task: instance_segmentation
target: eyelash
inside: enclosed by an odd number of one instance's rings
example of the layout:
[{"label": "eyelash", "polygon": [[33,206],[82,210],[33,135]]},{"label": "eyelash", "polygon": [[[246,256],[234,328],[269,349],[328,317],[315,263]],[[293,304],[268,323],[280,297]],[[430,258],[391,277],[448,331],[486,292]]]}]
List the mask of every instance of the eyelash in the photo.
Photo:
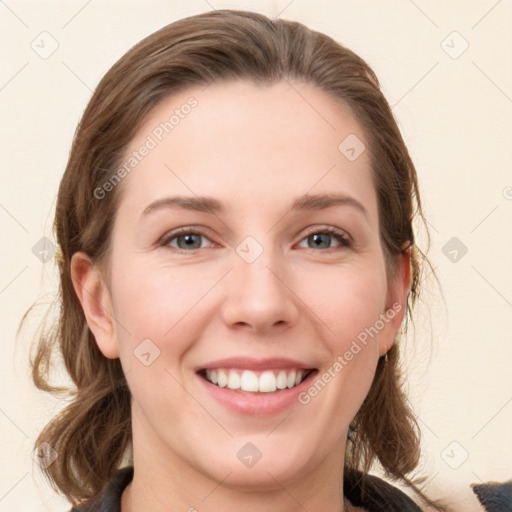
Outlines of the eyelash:
[{"label": "eyelash", "polygon": [[[352,243],[348,237],[342,232],[334,228],[326,226],[328,227],[317,228],[305,234],[305,235],[301,240],[301,242],[313,234],[327,234],[332,236],[340,243],[340,247],[331,247],[322,250],[325,252],[330,252],[350,248]],[[168,244],[173,240],[184,235],[198,235],[209,239],[205,234],[190,227],[182,227],[166,235],[158,242],[158,246],[170,248],[176,252],[185,253],[190,253],[203,248],[198,248],[187,250],[169,246]],[[307,249],[316,250],[313,248],[309,248]]]}]

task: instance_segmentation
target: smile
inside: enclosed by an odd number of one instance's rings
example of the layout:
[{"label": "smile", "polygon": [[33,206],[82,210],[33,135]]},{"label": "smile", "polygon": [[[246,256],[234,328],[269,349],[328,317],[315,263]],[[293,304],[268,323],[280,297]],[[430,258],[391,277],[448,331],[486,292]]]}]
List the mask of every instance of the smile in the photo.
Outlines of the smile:
[{"label": "smile", "polygon": [[237,390],[254,393],[270,393],[285,389],[289,389],[299,385],[314,370],[308,369],[286,369],[276,370],[254,371],[245,369],[225,368],[220,368],[216,369],[205,369],[199,374],[211,383],[221,388],[228,388],[235,391]]}]

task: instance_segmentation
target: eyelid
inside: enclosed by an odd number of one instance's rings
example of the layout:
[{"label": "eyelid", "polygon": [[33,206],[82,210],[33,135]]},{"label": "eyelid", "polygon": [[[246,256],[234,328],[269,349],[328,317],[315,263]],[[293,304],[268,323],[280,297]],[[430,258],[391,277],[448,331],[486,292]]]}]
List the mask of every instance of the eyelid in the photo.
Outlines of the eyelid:
[{"label": "eyelid", "polygon": [[342,247],[332,247],[325,249],[320,252],[327,252],[334,251],[341,248],[348,248],[353,246],[353,241],[351,236],[345,231],[339,228],[329,225],[315,225],[305,232],[301,239],[299,243],[312,234],[316,233],[333,235],[339,238],[340,243]]},{"label": "eyelid", "polygon": [[310,235],[316,233],[324,233],[326,232],[330,234],[336,234],[344,238],[348,241],[352,242],[352,238],[350,236],[346,231],[336,227],[329,225],[315,225],[311,227],[311,229],[307,228],[303,238]]},{"label": "eyelid", "polygon": [[[180,236],[187,234],[194,234],[202,236],[206,238],[214,243],[205,232],[207,231],[207,228],[200,226],[185,226],[183,227],[177,228],[168,232],[161,237],[157,243],[158,246],[168,246],[169,242],[174,239]],[[185,251],[181,249],[177,248],[172,248],[178,251],[187,252],[191,252],[198,249],[193,249],[189,251]]]}]

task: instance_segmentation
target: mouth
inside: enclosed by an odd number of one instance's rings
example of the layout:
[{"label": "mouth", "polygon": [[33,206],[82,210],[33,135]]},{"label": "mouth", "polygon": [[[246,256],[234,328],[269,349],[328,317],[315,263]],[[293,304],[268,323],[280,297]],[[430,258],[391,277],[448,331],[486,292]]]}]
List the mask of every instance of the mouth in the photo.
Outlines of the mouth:
[{"label": "mouth", "polygon": [[258,371],[236,368],[220,368],[210,369],[201,369],[196,372],[200,377],[212,384],[220,388],[226,388],[230,390],[241,394],[254,395],[258,395],[281,392],[285,390],[294,388],[298,386],[303,382],[313,373],[318,371],[314,368],[295,368],[277,369]]}]

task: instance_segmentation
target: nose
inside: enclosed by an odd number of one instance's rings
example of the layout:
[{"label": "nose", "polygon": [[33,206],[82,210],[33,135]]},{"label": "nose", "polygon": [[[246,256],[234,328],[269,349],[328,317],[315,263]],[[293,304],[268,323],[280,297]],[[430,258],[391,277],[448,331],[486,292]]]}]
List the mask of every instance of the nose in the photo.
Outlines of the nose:
[{"label": "nose", "polygon": [[223,321],[231,328],[243,329],[258,334],[270,334],[275,331],[289,328],[296,323],[299,316],[299,300],[294,290],[290,273],[282,269],[287,267],[268,251],[264,251],[256,260],[250,263],[234,254],[234,268],[229,274],[222,309]]}]

